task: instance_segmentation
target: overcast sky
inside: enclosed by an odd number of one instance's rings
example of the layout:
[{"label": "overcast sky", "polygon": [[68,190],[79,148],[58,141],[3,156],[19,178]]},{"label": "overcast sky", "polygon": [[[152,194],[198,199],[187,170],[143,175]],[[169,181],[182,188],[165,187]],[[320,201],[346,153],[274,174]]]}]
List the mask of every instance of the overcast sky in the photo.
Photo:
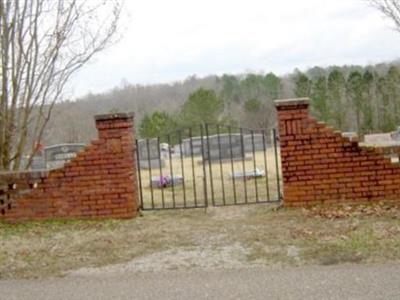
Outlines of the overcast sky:
[{"label": "overcast sky", "polygon": [[124,81],[134,84],[165,83],[183,79],[194,74],[201,76],[212,74],[237,73],[252,71],[270,71],[280,74],[285,74],[296,68],[303,70],[316,65],[368,64],[400,58],[400,34],[394,31],[391,23],[383,18],[380,13],[368,6],[364,0],[203,0],[199,1],[179,0],[126,0],[125,7],[127,14],[124,20],[124,36],[120,42],[99,55],[75,76],[70,84],[73,98],[90,92],[95,93],[105,91],[119,85]]}]

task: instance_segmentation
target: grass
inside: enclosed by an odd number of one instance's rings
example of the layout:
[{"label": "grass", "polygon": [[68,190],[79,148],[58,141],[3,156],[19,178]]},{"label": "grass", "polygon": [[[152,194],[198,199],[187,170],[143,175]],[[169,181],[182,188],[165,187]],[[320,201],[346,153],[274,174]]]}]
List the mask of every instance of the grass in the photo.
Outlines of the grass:
[{"label": "grass", "polygon": [[[145,207],[151,207],[153,201],[155,207],[162,208],[164,195],[164,207],[171,207],[174,202],[173,194],[175,194],[175,206],[192,206],[196,204],[204,204],[207,197],[210,202],[213,194],[215,204],[223,204],[223,198],[229,204],[245,202],[246,195],[249,202],[263,201],[268,200],[279,200],[278,194],[275,156],[273,148],[268,148],[264,156],[264,151],[255,152],[254,157],[251,153],[247,153],[248,160],[236,160],[231,164],[231,160],[224,160],[221,165],[217,160],[210,165],[207,162],[203,170],[202,160],[200,156],[195,156],[192,161],[191,157],[175,158],[165,160],[165,165],[160,172],[160,168],[152,168],[150,176],[150,170],[142,169],[141,174],[143,201]],[[173,174],[184,176],[185,192],[182,186],[171,187],[163,189],[153,188],[153,198],[151,194],[150,181],[151,177],[158,177],[162,174],[164,176]],[[257,179],[246,180],[232,179],[232,166],[234,172],[254,171],[255,167],[265,171],[267,176]],[[211,167],[212,179],[210,181],[210,166]]]},{"label": "grass", "polygon": [[[202,260],[228,267],[239,261],[242,266],[285,266],[315,264],[324,265],[343,263],[376,263],[400,260],[400,208],[382,206],[372,214],[360,213],[361,208],[357,207],[345,214],[328,213],[322,209],[277,209],[273,205],[259,205],[187,210],[147,212],[143,216],[132,220],[84,221],[62,221],[36,222],[14,225],[0,223],[0,278],[36,278],[63,275],[66,271],[90,267],[98,267],[140,260],[150,265],[148,269],[153,270],[155,266],[168,268],[168,262],[175,268],[184,260],[190,265],[202,267]],[[332,208],[333,212],[342,208]],[[337,217],[325,217],[330,214]],[[222,256],[224,262],[219,262]]]}]

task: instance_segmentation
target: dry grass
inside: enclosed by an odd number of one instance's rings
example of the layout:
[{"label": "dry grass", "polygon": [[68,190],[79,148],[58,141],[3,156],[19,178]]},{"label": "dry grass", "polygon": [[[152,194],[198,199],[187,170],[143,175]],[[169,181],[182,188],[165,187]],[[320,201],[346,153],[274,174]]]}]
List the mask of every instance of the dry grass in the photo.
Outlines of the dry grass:
[{"label": "dry grass", "polygon": [[[142,169],[141,174],[143,197],[143,202],[146,207],[151,207],[154,202],[154,207],[163,208],[163,195],[164,197],[164,207],[172,207],[175,200],[175,206],[200,206],[205,204],[206,199],[205,185],[209,203],[222,204],[224,198],[226,204],[240,203],[244,203],[247,195],[247,201],[251,202],[271,200],[278,200],[276,166],[275,156],[273,148],[268,148],[264,156],[264,151],[256,152],[254,156],[250,153],[247,153],[248,160],[235,160],[232,165],[230,160],[223,160],[222,165],[218,161],[214,161],[211,165],[212,183],[210,179],[210,165],[206,163],[204,171],[201,156],[189,157],[184,157],[182,160],[178,157],[165,160],[165,165],[160,172],[159,168],[152,168],[150,176],[150,170]],[[152,197],[150,185],[150,177],[158,177],[162,174],[164,176],[173,174],[184,176],[185,189],[181,186],[171,187],[162,189],[154,188]],[[244,181],[239,179],[233,180],[231,174],[235,172],[252,171],[256,168],[265,171],[267,176],[257,179],[252,179]],[[280,165],[280,156],[278,152],[278,165]]]},{"label": "dry grass", "polygon": [[333,264],[346,262],[369,263],[400,260],[400,207],[372,210],[373,213],[327,213],[323,210],[275,209],[270,205],[259,205],[216,208],[191,210],[149,212],[136,219],[124,221],[80,221],[31,223],[16,225],[0,224],[0,278],[26,278],[62,275],[67,271],[82,268],[98,267],[129,262],[131,270],[156,270],[160,268],[225,267],[264,265],[279,266],[313,264]]}]

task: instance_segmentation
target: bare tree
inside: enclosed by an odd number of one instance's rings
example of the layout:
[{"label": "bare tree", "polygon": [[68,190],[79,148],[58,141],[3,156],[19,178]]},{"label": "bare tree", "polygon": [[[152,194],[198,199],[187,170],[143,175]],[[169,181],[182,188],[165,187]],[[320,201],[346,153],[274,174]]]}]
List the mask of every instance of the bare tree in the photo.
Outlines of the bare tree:
[{"label": "bare tree", "polygon": [[97,53],[104,49],[116,40],[117,27],[121,12],[121,3],[117,0],[93,0],[89,1],[81,0],[0,0],[0,60],[2,64],[0,75],[0,169],[20,169],[22,155],[28,155],[28,167],[35,152],[35,145],[40,142],[54,105],[58,100],[62,100],[64,88],[71,76],[84,65]]},{"label": "bare tree", "polygon": [[400,32],[400,1],[396,0],[367,0],[371,5],[377,9],[393,22],[395,26],[395,30],[399,32]]}]

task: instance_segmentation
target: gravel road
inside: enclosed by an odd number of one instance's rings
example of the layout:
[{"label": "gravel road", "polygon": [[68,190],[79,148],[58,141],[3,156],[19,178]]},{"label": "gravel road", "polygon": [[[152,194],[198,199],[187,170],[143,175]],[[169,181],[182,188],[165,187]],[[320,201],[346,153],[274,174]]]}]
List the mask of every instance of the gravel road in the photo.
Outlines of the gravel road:
[{"label": "gravel road", "polygon": [[38,280],[12,280],[0,281],[0,299],[14,300],[31,299],[51,300],[62,299],[145,299],[290,299],[400,299],[400,264],[387,264],[369,266],[353,265],[300,267],[284,269],[252,268],[244,269],[194,269],[186,271],[173,271],[130,273],[99,273],[82,276],[72,275],[62,278],[54,278]]}]

